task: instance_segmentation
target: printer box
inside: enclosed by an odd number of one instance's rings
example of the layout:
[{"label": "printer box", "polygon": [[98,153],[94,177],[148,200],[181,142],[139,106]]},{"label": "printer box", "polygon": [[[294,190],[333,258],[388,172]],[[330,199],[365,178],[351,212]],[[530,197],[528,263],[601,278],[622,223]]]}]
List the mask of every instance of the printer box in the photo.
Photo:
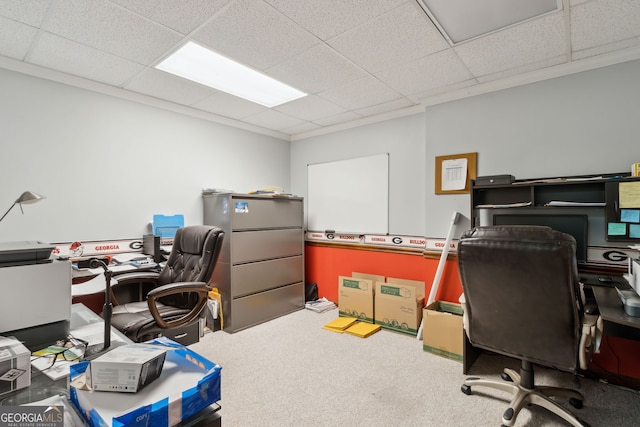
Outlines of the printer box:
[{"label": "printer box", "polygon": [[338,299],[339,316],[344,317],[352,317],[364,322],[374,323],[374,281],[369,279],[354,277],[339,276]]},{"label": "printer box", "polygon": [[424,282],[404,279],[388,278],[386,283],[376,282],[375,287],[375,323],[380,325],[384,329],[405,334],[416,337],[422,318],[422,312],[424,301]]},{"label": "printer box", "polygon": [[69,398],[84,420],[91,427],[99,427],[114,426],[125,427],[172,426],[183,423],[221,399],[221,367],[192,350],[164,337],[160,337],[148,343],[163,345],[167,349],[164,366],[160,378],[133,395],[128,393],[98,393],[88,389],[84,377],[90,361],[81,361],[70,366]]},{"label": "printer box", "polygon": [[130,344],[118,347],[91,361],[86,373],[87,384],[95,391],[109,391],[135,393],[159,377],[162,371],[167,349],[161,346],[142,343]]},{"label": "printer box", "polygon": [[30,359],[30,352],[19,340],[12,338],[0,337],[0,395],[29,386],[31,382]]}]

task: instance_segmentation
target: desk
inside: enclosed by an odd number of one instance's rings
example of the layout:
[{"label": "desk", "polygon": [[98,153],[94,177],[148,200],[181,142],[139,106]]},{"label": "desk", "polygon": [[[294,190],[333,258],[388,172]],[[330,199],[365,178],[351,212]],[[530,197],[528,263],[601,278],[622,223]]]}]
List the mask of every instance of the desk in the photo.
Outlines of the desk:
[{"label": "desk", "polygon": [[[61,394],[68,397],[67,376],[56,380],[52,380],[46,375],[34,369],[32,375],[31,387],[21,389],[2,397],[0,404],[4,406],[11,405],[18,405],[41,400],[56,395]],[[73,330],[87,325],[103,323],[103,319],[82,304],[73,304],[71,307],[70,330],[70,334],[73,334]],[[132,341],[119,331],[113,328],[111,333],[117,335],[117,340],[112,338],[112,345],[132,343]],[[65,337],[51,336],[50,344]]]},{"label": "desk", "polygon": [[[599,286],[598,275],[586,274],[581,274],[581,279],[592,292],[604,323],[604,335],[612,336],[640,341],[640,317],[633,317],[626,314],[621,301],[616,291],[614,286],[618,286],[622,289],[629,289],[630,287],[624,278],[615,276],[613,286]],[[468,374],[471,367],[477,358],[482,352],[482,350],[475,348],[469,341],[463,330],[463,374]]]},{"label": "desk", "polygon": [[594,286],[592,289],[601,315],[604,322],[604,334],[635,340],[640,340],[640,317],[629,316],[624,310],[622,303],[615,289],[608,287],[598,287]]},{"label": "desk", "polygon": [[[98,314],[102,312],[105,300],[104,293],[106,283],[103,269],[84,269],[82,270],[72,269],[72,303],[83,303],[94,312]],[[120,274],[153,270],[159,268],[158,264],[150,263],[150,264],[138,267],[128,264],[109,266],[114,275],[111,281],[113,302],[124,303],[134,301],[142,301],[144,296],[149,289],[144,288],[140,285],[135,295],[128,291],[119,291],[117,288],[117,275]]]},{"label": "desk", "polygon": [[[57,395],[69,397],[68,382],[68,377],[64,377],[57,380],[53,380],[36,370],[33,374],[31,386],[0,397],[0,406],[15,406],[38,401]],[[190,427],[221,426],[220,408],[219,404],[214,404],[182,422],[177,426]],[[73,334],[73,330],[87,325],[102,324],[102,318],[82,304],[73,304],[71,308],[70,333]],[[113,327],[111,332],[117,336],[112,338],[112,347],[133,342]],[[58,337],[52,337],[54,341]]]}]

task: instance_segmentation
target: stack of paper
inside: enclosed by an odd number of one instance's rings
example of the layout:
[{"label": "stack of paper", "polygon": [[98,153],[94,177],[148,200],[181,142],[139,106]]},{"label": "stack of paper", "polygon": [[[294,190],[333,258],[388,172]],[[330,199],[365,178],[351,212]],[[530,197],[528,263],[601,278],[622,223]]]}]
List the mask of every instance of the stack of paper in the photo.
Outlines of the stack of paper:
[{"label": "stack of paper", "polygon": [[363,322],[358,322],[345,330],[345,332],[363,338],[365,338],[377,332],[381,329],[382,326]]},{"label": "stack of paper", "polygon": [[326,311],[336,308],[335,303],[323,297],[313,301],[308,301],[305,303],[305,307],[310,310],[320,313]]},{"label": "stack of paper", "polygon": [[358,320],[356,318],[346,317],[339,317],[323,326],[323,330],[324,329],[335,332],[342,333],[348,328],[355,324]]}]

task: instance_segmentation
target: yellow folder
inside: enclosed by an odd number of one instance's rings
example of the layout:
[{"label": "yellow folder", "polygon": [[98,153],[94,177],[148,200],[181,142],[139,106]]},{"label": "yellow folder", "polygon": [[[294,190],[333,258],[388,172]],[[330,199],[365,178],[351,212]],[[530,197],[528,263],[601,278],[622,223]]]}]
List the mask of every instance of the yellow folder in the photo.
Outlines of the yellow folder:
[{"label": "yellow folder", "polygon": [[345,330],[345,332],[363,338],[365,338],[375,333],[381,329],[380,325],[373,324],[362,322],[358,322]]},{"label": "yellow folder", "polygon": [[323,328],[334,332],[342,333],[348,328],[356,323],[357,319],[349,317],[339,317],[323,326]]}]

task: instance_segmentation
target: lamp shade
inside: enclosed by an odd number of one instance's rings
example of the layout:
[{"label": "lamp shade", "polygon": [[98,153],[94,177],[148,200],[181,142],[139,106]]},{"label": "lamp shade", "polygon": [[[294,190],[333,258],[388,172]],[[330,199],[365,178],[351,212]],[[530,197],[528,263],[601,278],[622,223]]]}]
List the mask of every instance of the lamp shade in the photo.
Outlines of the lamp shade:
[{"label": "lamp shade", "polygon": [[15,203],[24,204],[32,204],[37,202],[40,200],[45,198],[45,197],[36,193],[29,191],[24,191],[26,192],[22,193]]},{"label": "lamp shade", "polygon": [[6,217],[11,210],[16,204],[20,205],[21,209],[23,204],[32,204],[37,202],[45,197],[33,192],[29,191],[25,191],[25,192],[21,194],[18,198],[10,207],[4,214],[0,219],[0,222]]}]

